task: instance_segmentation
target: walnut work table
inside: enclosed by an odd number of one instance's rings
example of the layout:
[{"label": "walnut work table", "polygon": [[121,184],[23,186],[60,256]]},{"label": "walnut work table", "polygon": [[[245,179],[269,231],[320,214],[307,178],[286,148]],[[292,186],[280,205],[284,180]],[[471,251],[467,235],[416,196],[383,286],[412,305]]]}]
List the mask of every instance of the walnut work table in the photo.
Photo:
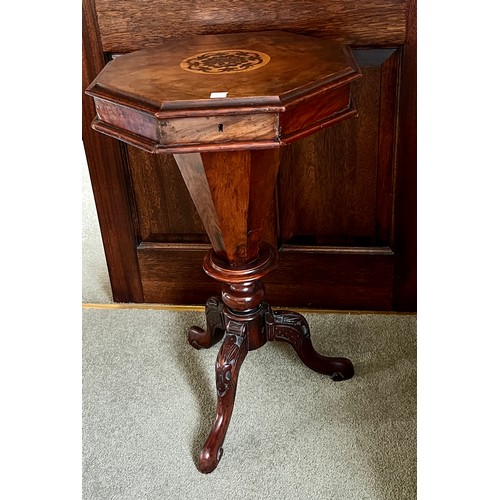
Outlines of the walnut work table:
[{"label": "walnut work table", "polygon": [[117,57],[104,68],[86,91],[94,98],[97,115],[92,126],[98,131],[150,152],[173,154],[213,247],[202,263],[206,274],[223,283],[222,296],[210,298],[206,305],[206,329],[192,327],[188,334],[189,343],[197,349],[210,347],[223,338],[216,364],[217,414],[200,456],[199,470],[207,474],[216,468],[222,456],[222,447],[233,409],[239,371],[248,351],[259,348],[269,341],[285,341],[293,346],[301,360],[314,371],[331,376],[335,381],[350,379],[354,373],[352,363],[347,358],[329,358],[318,354],[312,346],[308,324],[302,315],[287,311],[273,311],[264,300],[264,288],[261,281],[277,264],[277,250],[262,240],[264,226],[272,201],[279,164],[281,147],[356,114],[350,95],[350,82],[362,76],[349,48],[332,41],[277,31],[197,36],[177,40]]}]

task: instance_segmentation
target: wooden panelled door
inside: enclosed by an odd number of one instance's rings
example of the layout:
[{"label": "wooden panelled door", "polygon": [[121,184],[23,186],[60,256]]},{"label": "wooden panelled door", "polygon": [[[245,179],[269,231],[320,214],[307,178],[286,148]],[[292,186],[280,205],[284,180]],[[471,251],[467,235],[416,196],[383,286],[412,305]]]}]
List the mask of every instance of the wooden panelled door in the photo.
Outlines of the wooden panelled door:
[{"label": "wooden panelled door", "polygon": [[[416,2],[399,0],[289,1],[285,9],[279,1],[260,2],[261,8],[240,0],[221,0],[215,15],[212,3],[202,1],[181,3],[168,0],[137,1],[83,0],[83,89],[87,87],[109,59],[116,55],[151,46],[171,38],[198,34],[277,29],[333,39],[351,45],[364,76],[351,85],[359,117],[339,124],[283,148],[273,207],[268,217],[265,240],[279,247],[279,267],[265,279],[267,301],[278,306],[371,310],[416,311]],[[172,155],[150,154],[116,141],[89,129],[95,114],[91,97],[83,96],[83,136],[115,302],[204,304],[208,297],[219,292],[219,285],[203,273],[201,262],[210,244]]]}]

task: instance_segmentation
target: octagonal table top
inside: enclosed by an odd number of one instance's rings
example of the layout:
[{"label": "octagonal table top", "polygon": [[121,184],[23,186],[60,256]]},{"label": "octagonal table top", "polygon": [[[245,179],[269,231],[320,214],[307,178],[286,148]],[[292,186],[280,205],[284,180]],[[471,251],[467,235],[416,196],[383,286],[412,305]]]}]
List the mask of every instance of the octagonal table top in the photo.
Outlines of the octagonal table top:
[{"label": "octagonal table top", "polygon": [[[210,150],[215,143],[228,150],[249,147],[273,147],[312,132],[336,119],[353,112],[349,91],[349,83],[362,75],[349,48],[332,41],[280,31],[265,31],[214,35],[200,35],[182,39],[173,39],[157,46],[118,56],[106,65],[87,90],[87,94],[94,97],[98,116],[93,126],[98,130],[150,151],[195,151]],[[225,123],[220,118],[221,114],[227,117]]]}]

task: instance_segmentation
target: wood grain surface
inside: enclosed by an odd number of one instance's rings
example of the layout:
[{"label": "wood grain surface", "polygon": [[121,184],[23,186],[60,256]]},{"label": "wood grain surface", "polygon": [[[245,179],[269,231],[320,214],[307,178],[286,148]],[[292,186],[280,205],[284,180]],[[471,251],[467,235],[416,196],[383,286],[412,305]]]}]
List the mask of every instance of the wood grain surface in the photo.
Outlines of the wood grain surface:
[{"label": "wood grain surface", "polygon": [[110,61],[86,91],[96,102],[97,118],[92,125],[95,130],[151,152],[192,153],[238,149],[268,149],[292,142],[356,114],[349,92],[350,83],[362,76],[350,48],[333,41],[279,31],[195,36],[180,40],[171,40],[160,45],[120,56]]},{"label": "wood grain surface", "polygon": [[160,122],[160,140],[163,145],[187,145],[195,143],[208,143],[213,144],[229,142],[277,140],[277,116],[273,113],[237,115],[227,116],[213,116],[176,118]]},{"label": "wood grain surface", "polygon": [[[358,2],[351,0],[292,0],[286,3],[273,0],[248,3],[238,0],[175,2],[168,0],[135,1],[84,0],[84,57],[83,86],[87,87],[114,53],[122,54],[184,36],[276,29],[340,41],[363,48],[356,56],[366,77],[352,84],[359,114],[369,116],[368,122],[352,124],[348,121],[284,148],[280,168],[284,174],[274,195],[274,206],[266,223],[264,239],[280,246],[280,267],[266,279],[269,300],[276,304],[305,307],[312,302],[318,307],[415,311],[416,304],[416,2],[389,0]],[[150,155],[131,146],[127,147],[89,128],[95,112],[91,97],[83,98],[83,135],[113,291],[114,300],[121,302],[153,302],[179,304],[205,303],[206,298],[220,290],[219,285],[204,274],[200,264],[207,249],[208,239],[173,158],[170,154]],[[312,175],[303,180],[315,183],[316,192],[310,193],[313,207],[322,201],[330,208],[306,211],[301,208],[307,189],[293,173],[302,166]],[[285,211],[282,200],[288,191],[299,201],[296,211],[290,203]],[[320,233],[312,235],[301,218],[305,213]],[[315,181],[315,175],[326,175],[324,183]],[[365,141],[356,127],[368,131]],[[327,222],[313,221],[315,217],[327,217]],[[313,275],[303,272],[306,267],[314,270]]]},{"label": "wood grain surface", "polygon": [[[299,98],[304,94],[310,96],[315,90],[342,84],[359,76],[348,51],[340,44],[332,41],[280,31],[256,32],[196,36],[178,40],[171,40],[156,46],[124,55],[111,61],[89,88],[90,94],[120,102],[120,97],[128,104],[154,112],[161,118],[162,114],[157,112],[179,109],[193,110],[198,108],[219,110],[223,108],[249,106],[252,111],[260,105],[281,107],[286,102]],[[255,70],[244,72],[210,73],[186,71],[182,66],[183,59],[193,54],[238,49],[238,48],[262,51],[269,55],[271,61]],[[228,92],[225,98],[211,98],[212,92]]]},{"label": "wood grain surface", "polygon": [[286,2],[275,0],[256,0],[248,3],[238,0],[220,0],[216,3],[205,0],[182,2],[171,0],[150,0],[144,3],[133,0],[95,0],[104,52],[127,52],[156,45],[170,38],[180,38],[197,34],[225,33],[277,29],[330,38],[352,45],[395,45],[404,43],[406,36],[405,0],[366,0],[360,3],[349,0],[331,0],[325,3],[312,0],[290,0]]},{"label": "wood grain surface", "polygon": [[[126,147],[116,141],[92,130],[91,124],[96,112],[92,99],[84,95],[82,105],[82,134],[97,210],[114,300],[118,302],[144,302],[136,249],[138,234],[136,222],[137,216],[128,179],[128,163],[126,159]],[[83,0],[83,30],[85,35],[83,39],[82,83],[84,91],[104,66],[106,61],[99,41],[98,28],[92,0]]]},{"label": "wood grain surface", "polygon": [[[355,54],[365,76],[352,84],[353,94],[361,116],[301,140],[282,150],[278,186],[275,196],[280,209],[273,209],[265,226],[265,240],[270,241],[278,235],[280,244],[287,242],[286,249],[287,272],[300,273],[299,268],[295,269],[294,259],[303,262],[301,254],[312,252],[316,259],[321,254],[325,272],[315,275],[315,281],[320,290],[328,290],[330,299],[338,303],[340,291],[344,285],[336,285],[331,282],[337,272],[328,260],[344,260],[328,249],[330,245],[338,245],[348,249],[354,247],[348,260],[350,272],[356,275],[355,263],[363,262],[367,281],[372,278],[369,262],[371,258],[381,259],[383,272],[375,279],[382,280],[381,295],[391,287],[393,255],[391,251],[380,254],[365,252],[361,247],[388,245],[392,228],[392,191],[393,187],[395,115],[396,111],[399,51],[394,49],[357,49]],[[155,247],[154,254],[158,260],[148,261],[148,265],[163,259],[162,252],[171,255],[172,244],[202,243],[207,241],[194,207],[169,155],[149,155],[130,147],[139,213],[145,212],[139,219],[147,222],[154,231],[144,232],[144,241],[169,244]],[[281,291],[290,301],[297,290],[288,282]],[[156,290],[150,298],[158,299],[161,289],[158,282],[158,288],[148,283],[146,295]],[[162,301],[172,301],[164,281],[164,295]],[[378,298],[377,307],[388,308],[387,303]],[[313,302],[318,307],[322,303],[317,295]],[[346,303],[356,303],[353,294]],[[360,292],[359,300],[370,292]],[[213,290],[207,282],[205,290]],[[154,166],[146,167],[148,162],[154,162]],[[170,265],[167,256],[164,265]],[[302,282],[311,282],[309,277]],[[307,262],[312,263],[312,256]]]},{"label": "wood grain surface", "polygon": [[[275,306],[295,306],[325,308],[332,303],[337,304],[339,309],[391,310],[392,304],[391,296],[393,256],[389,254],[344,253],[333,250],[322,252],[296,250],[292,248],[280,253],[278,268],[264,278],[267,300]],[[155,244],[143,243],[138,249],[138,253],[146,302],[173,304],[204,304],[208,296],[220,294],[221,285],[207,276],[199,265],[210,246],[191,245]]]},{"label": "wood grain surface", "polygon": [[393,157],[395,126],[397,70],[394,64],[397,60],[398,53],[393,49],[359,49],[354,52],[362,68],[363,78],[351,84],[352,92],[359,115],[356,119],[345,121],[291,145],[283,151],[279,181],[279,210],[282,241],[297,244],[322,245],[351,245],[358,246],[387,245],[391,227],[392,201]]},{"label": "wood grain surface", "polygon": [[407,5],[408,35],[403,54],[401,68],[401,89],[397,140],[398,144],[397,153],[397,173],[395,189],[396,193],[394,211],[394,242],[395,256],[394,306],[397,310],[410,311],[415,311],[417,307],[417,150],[417,23],[416,0],[409,0]]},{"label": "wood grain surface", "polygon": [[269,212],[273,204],[273,197],[280,157],[279,150],[217,152],[201,154],[197,153],[174,155],[176,161],[217,257],[233,266],[241,266],[255,260],[259,255],[259,246],[263,237]]},{"label": "wood grain surface", "polygon": [[208,238],[193,202],[176,163],[172,155],[152,155],[130,145],[127,149],[131,173],[131,179],[138,213],[139,235],[139,241],[181,243],[208,243]]}]

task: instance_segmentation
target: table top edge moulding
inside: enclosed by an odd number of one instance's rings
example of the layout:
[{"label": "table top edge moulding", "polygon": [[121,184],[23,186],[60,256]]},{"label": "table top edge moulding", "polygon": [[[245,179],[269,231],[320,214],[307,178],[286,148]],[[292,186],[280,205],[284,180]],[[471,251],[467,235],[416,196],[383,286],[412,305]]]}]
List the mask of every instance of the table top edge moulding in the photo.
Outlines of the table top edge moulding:
[{"label": "table top edge moulding", "polygon": [[188,333],[188,342],[197,349],[210,347],[222,340],[215,366],[217,398],[217,411],[210,433],[200,454],[198,469],[204,473],[213,472],[222,457],[223,445],[233,410],[239,370],[248,352],[262,347],[269,341],[283,341],[290,344],[307,367],[336,381],[349,380],[354,374],[353,364],[346,358],[321,356],[313,347],[308,324],[303,315],[290,311],[273,311],[264,300],[265,291],[262,279],[277,266],[277,249],[263,239],[265,222],[272,204],[280,162],[280,150],[282,146],[356,115],[349,84],[362,75],[348,47],[331,41],[279,31],[266,31],[217,35],[203,35],[170,41],[157,46],[120,56],[110,62],[88,88],[87,93],[94,98],[97,114],[92,126],[96,130],[132,145],[154,153],[172,153],[212,245],[203,262],[205,273],[222,284],[221,296],[208,298],[205,311],[206,328],[192,327]]},{"label": "table top edge moulding", "polygon": [[[349,48],[326,40],[279,31],[267,31],[241,34],[201,35],[183,40],[173,40],[154,47],[123,55],[109,62],[85,92],[94,98],[97,114],[92,126],[95,130],[150,152],[157,153],[183,153],[225,150],[262,149],[275,148],[311,134],[322,128],[355,115],[356,111],[349,92],[349,83],[362,76]],[[210,63],[219,69],[226,56],[236,61],[230,71],[210,73]],[[296,111],[300,106],[314,114],[314,120],[295,120],[302,110]],[[188,129],[200,129],[200,136],[186,138],[184,131]],[[242,123],[246,124],[246,130],[241,130]],[[294,53],[288,50],[293,45]],[[191,64],[195,70],[187,68]],[[148,79],[147,74],[155,76]]]}]

